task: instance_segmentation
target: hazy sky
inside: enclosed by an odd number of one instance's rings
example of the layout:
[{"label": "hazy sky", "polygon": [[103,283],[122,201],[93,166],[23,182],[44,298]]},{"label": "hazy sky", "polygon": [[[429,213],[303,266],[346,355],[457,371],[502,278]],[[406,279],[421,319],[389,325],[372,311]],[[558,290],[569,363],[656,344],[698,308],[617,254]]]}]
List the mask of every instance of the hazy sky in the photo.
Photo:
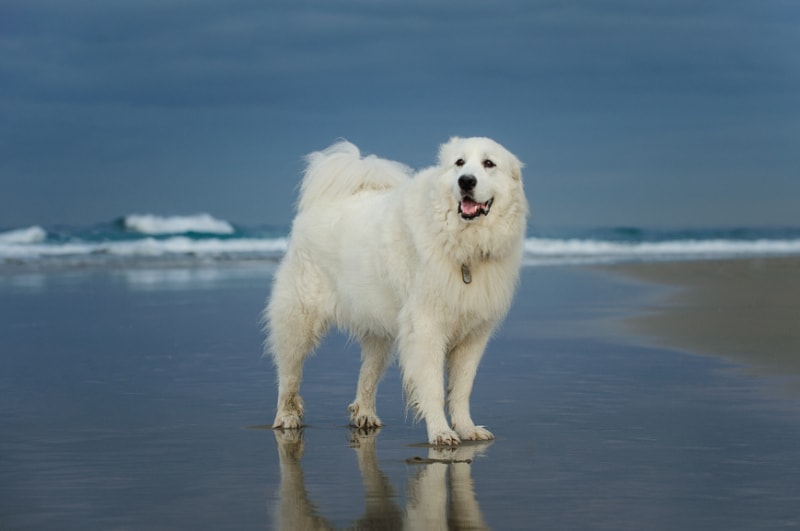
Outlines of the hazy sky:
[{"label": "hazy sky", "polygon": [[0,227],[106,221],[130,213],[183,214],[206,212],[234,222],[288,224],[304,154],[344,137],[369,152],[421,167],[434,163],[438,145],[453,135],[490,135],[526,162],[525,180],[534,225],[800,225],[800,2],[789,0],[636,0],[520,1],[460,0],[287,1],[241,0],[2,0],[0,7]]}]

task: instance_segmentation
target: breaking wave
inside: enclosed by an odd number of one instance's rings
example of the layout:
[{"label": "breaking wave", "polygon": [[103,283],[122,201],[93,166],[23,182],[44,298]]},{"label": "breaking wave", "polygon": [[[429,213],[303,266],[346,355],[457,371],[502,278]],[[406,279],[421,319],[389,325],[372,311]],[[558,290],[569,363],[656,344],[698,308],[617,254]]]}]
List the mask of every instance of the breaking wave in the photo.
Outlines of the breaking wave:
[{"label": "breaking wave", "polygon": [[[0,231],[0,271],[9,267],[18,269],[99,266],[134,268],[141,266],[189,266],[213,263],[261,260],[276,262],[285,253],[288,243],[288,227],[246,227],[215,218],[209,214],[186,216],[166,216],[131,214],[112,222],[74,228],[33,226]],[[599,229],[541,232],[531,228],[525,243],[524,263],[529,266],[564,264],[584,264],[641,261],[683,260],[788,255],[800,255],[800,228],[778,229],[739,228],[731,229],[694,229],[675,231],[656,231],[634,228]]]},{"label": "breaking wave", "polygon": [[171,216],[165,217],[149,214],[134,214],[126,216],[122,221],[125,230],[150,235],[183,234],[195,233],[200,234],[233,234],[236,230],[228,221],[219,220],[206,213],[187,216]]},{"label": "breaking wave", "polygon": [[0,232],[0,244],[29,244],[41,242],[45,240],[47,236],[47,231],[41,227],[37,226],[32,226],[32,227],[17,229],[4,232]]}]

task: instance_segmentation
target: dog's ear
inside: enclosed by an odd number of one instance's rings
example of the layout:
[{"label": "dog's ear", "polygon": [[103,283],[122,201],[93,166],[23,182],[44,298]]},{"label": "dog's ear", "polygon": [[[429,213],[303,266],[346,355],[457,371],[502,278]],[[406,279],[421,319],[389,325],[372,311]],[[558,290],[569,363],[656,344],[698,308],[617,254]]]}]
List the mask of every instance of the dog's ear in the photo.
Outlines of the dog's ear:
[{"label": "dog's ear", "polygon": [[449,154],[452,146],[461,140],[461,138],[457,136],[453,136],[445,143],[440,146],[438,157],[440,166],[449,166],[450,162],[448,159],[450,158]]},{"label": "dog's ear", "polygon": [[511,174],[513,179],[521,181],[522,179],[522,169],[524,168],[524,164],[520,161],[513,155],[509,154],[510,158]]}]

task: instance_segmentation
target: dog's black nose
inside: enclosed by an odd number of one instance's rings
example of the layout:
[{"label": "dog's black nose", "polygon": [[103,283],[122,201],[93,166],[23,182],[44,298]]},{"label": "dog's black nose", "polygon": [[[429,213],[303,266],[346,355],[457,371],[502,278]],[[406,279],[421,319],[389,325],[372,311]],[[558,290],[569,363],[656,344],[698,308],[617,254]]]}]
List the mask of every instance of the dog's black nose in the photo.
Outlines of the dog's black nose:
[{"label": "dog's black nose", "polygon": [[458,184],[461,190],[466,191],[470,191],[474,189],[477,183],[477,178],[472,175],[461,175],[458,180]]}]

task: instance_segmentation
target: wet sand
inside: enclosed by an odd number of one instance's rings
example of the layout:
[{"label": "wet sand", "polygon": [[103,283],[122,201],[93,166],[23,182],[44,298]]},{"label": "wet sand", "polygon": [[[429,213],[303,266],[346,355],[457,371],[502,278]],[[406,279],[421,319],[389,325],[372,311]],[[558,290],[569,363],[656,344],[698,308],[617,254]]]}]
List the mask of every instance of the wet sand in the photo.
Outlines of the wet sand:
[{"label": "wet sand", "polygon": [[649,282],[674,288],[667,296],[654,302],[648,310],[628,319],[634,331],[647,335],[659,344],[692,352],[721,356],[755,373],[792,377],[800,377],[800,258],[773,258],[675,263],[655,263],[615,266],[609,270]]},{"label": "wet sand", "polygon": [[[683,331],[656,330],[656,319],[699,321],[718,305],[708,297],[649,283],[653,280],[712,276],[694,287],[732,297],[716,268],[699,265],[624,266],[616,271],[553,267],[524,269],[519,293],[508,319],[490,344],[478,375],[471,405],[475,419],[493,430],[496,441],[446,450],[425,447],[425,429],[406,417],[397,367],[391,367],[378,392],[378,410],[386,426],[377,433],[355,433],[345,425],[355,386],[360,353],[345,337],[333,333],[307,363],[303,388],[308,426],[298,433],[283,433],[264,428],[272,419],[275,395],[273,370],[261,357],[258,315],[269,290],[269,268],[69,272],[0,276],[0,529],[326,529],[362,527],[377,529],[784,529],[800,525],[800,400],[764,391],[772,379],[730,370],[735,360],[754,361],[756,357],[733,357],[725,346],[688,342]],[[750,276],[743,263],[726,268],[741,293],[748,291],[739,275]],[[770,279],[777,267],[791,278],[792,262],[769,262]],[[741,335],[760,334],[762,327],[736,329]],[[633,317],[638,329],[617,326]],[[696,355],[707,345],[713,356]],[[752,288],[753,296],[763,297],[763,288]],[[661,339],[642,345],[641,337]]]}]

